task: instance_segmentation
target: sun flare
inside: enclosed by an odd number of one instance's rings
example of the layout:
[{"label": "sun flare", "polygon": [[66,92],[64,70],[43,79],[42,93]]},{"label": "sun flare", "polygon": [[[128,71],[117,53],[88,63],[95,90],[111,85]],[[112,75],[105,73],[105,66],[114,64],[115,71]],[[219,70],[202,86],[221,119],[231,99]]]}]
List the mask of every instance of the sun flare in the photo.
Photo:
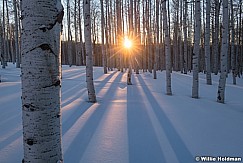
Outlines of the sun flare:
[{"label": "sun flare", "polygon": [[132,46],[132,41],[127,38],[125,38],[124,41],[124,47],[128,49],[130,49]]}]

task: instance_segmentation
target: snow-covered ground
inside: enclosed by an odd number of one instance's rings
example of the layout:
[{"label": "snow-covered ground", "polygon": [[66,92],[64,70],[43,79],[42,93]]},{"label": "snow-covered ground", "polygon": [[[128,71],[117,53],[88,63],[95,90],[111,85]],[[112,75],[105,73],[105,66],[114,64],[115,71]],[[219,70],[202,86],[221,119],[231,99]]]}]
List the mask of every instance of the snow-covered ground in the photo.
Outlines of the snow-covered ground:
[{"label": "snow-covered ground", "polygon": [[[66,163],[143,163],[174,163],[179,162],[186,163],[195,162],[196,156],[227,157],[243,157],[243,79],[237,78],[237,85],[232,85],[231,74],[227,80],[226,97],[226,104],[220,104],[216,102],[218,80],[218,76],[212,75],[213,79],[213,86],[205,85],[205,74],[200,74],[200,99],[191,99],[192,75],[190,74],[186,75],[181,73],[173,72],[172,77],[172,87],[173,95],[169,96],[165,95],[165,72],[158,72],[158,79],[154,80],[152,74],[148,73],[133,74],[132,79],[133,85],[126,86],[126,73],[122,73],[117,71],[112,71],[104,75],[101,68],[94,68],[94,80],[98,102],[94,104],[86,103],[87,97],[84,67],[74,67],[63,66],[62,97],[62,131],[63,135],[62,139],[64,158]],[[2,80],[0,84],[0,163],[12,163],[21,162],[23,157],[22,140],[21,107],[21,92],[20,71],[10,64],[6,69],[0,69],[0,73]]]}]

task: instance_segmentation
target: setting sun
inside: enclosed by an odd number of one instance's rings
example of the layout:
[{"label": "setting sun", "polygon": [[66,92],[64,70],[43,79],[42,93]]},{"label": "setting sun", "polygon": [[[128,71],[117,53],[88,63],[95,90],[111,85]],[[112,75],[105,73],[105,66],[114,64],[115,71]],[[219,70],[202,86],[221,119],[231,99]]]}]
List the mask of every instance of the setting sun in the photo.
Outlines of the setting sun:
[{"label": "setting sun", "polygon": [[124,41],[124,47],[129,49],[130,48],[132,47],[132,41],[127,38],[125,38]]}]

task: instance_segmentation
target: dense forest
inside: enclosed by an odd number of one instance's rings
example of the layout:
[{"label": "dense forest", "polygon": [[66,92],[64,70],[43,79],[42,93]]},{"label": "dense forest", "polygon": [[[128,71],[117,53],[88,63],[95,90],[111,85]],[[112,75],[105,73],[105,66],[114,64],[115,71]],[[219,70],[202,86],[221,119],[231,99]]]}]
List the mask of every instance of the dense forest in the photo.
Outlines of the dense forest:
[{"label": "dense forest", "polygon": [[[135,59],[134,66],[152,72],[153,69],[165,70],[165,38],[166,30],[168,30],[169,44],[169,48],[171,63],[170,67],[176,71],[180,71],[185,73],[192,70],[193,64],[193,51],[196,33],[196,20],[195,1],[184,0],[182,1],[177,0],[165,1],[156,0],[152,1],[144,0],[124,0],[120,1],[102,0],[93,0],[91,3],[91,28],[94,66],[102,66],[103,62],[110,68],[117,67],[122,67],[122,61],[127,59],[124,55],[120,55],[121,51],[121,45],[125,37],[132,39],[135,45],[134,53],[132,58]],[[223,10],[222,1],[214,0],[200,0],[200,29],[198,30],[200,35],[199,64],[199,72],[204,71],[209,70],[216,74],[220,71],[220,59],[223,29]],[[83,2],[76,0],[70,1],[63,1],[65,16],[63,21],[62,44],[62,64],[77,65],[85,65],[83,17]],[[1,42],[1,62],[4,69],[6,61],[20,63],[21,27],[21,3],[17,0],[2,0],[0,12],[2,16],[0,17],[1,26],[0,30]],[[230,0],[228,3],[228,40],[227,67],[228,71],[233,70],[236,75],[242,75],[242,34],[243,23],[242,16],[242,0]],[[167,27],[165,30],[163,11],[167,11]],[[102,59],[102,55],[105,55],[105,60]]]}]

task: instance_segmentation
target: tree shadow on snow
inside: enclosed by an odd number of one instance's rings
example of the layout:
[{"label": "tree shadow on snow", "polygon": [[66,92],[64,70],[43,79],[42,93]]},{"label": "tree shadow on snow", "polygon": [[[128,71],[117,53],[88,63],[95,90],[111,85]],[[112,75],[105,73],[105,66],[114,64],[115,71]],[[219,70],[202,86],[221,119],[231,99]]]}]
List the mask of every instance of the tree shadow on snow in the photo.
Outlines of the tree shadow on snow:
[{"label": "tree shadow on snow", "polygon": [[139,88],[135,85],[129,85],[127,88],[127,128],[128,132],[129,154],[129,162],[133,163],[137,162],[142,163],[154,162],[157,163],[161,162],[166,162],[161,148],[155,132],[150,119],[147,113],[145,103],[141,102],[142,98],[137,92],[139,92]]},{"label": "tree shadow on snow", "polygon": [[[82,111],[75,112],[71,118],[72,124],[72,125],[66,126],[68,128],[64,130],[67,132],[68,129],[83,115],[83,113],[92,107],[92,105],[97,105],[94,111],[90,117],[86,120],[84,125],[80,130],[74,139],[69,141],[72,141],[69,147],[64,154],[65,163],[66,162],[80,162],[87,148],[103,117],[109,104],[110,103],[104,103],[100,105],[96,103],[94,104],[86,102],[82,102],[84,103],[80,104],[82,107]],[[105,92],[104,97],[108,96],[112,96],[113,93],[114,95],[114,88],[117,87],[117,83],[111,83],[110,87],[106,93]],[[113,75],[113,73],[111,73],[99,86],[102,88],[106,83]],[[122,77],[122,74],[119,74],[116,78],[115,80],[117,81],[119,80],[120,81]],[[98,94],[101,89],[100,88],[97,92],[97,94]],[[73,155],[76,154],[78,155]]]},{"label": "tree shadow on snow", "polygon": [[144,92],[144,94],[152,106],[155,106],[152,108],[159,121],[161,126],[165,133],[170,144],[173,149],[176,156],[180,163],[181,162],[194,162],[194,158],[192,154],[190,152],[188,148],[182,139],[166,114],[158,103],[154,96],[152,94],[150,90],[144,81],[141,76],[138,76],[138,79],[141,85]]}]

